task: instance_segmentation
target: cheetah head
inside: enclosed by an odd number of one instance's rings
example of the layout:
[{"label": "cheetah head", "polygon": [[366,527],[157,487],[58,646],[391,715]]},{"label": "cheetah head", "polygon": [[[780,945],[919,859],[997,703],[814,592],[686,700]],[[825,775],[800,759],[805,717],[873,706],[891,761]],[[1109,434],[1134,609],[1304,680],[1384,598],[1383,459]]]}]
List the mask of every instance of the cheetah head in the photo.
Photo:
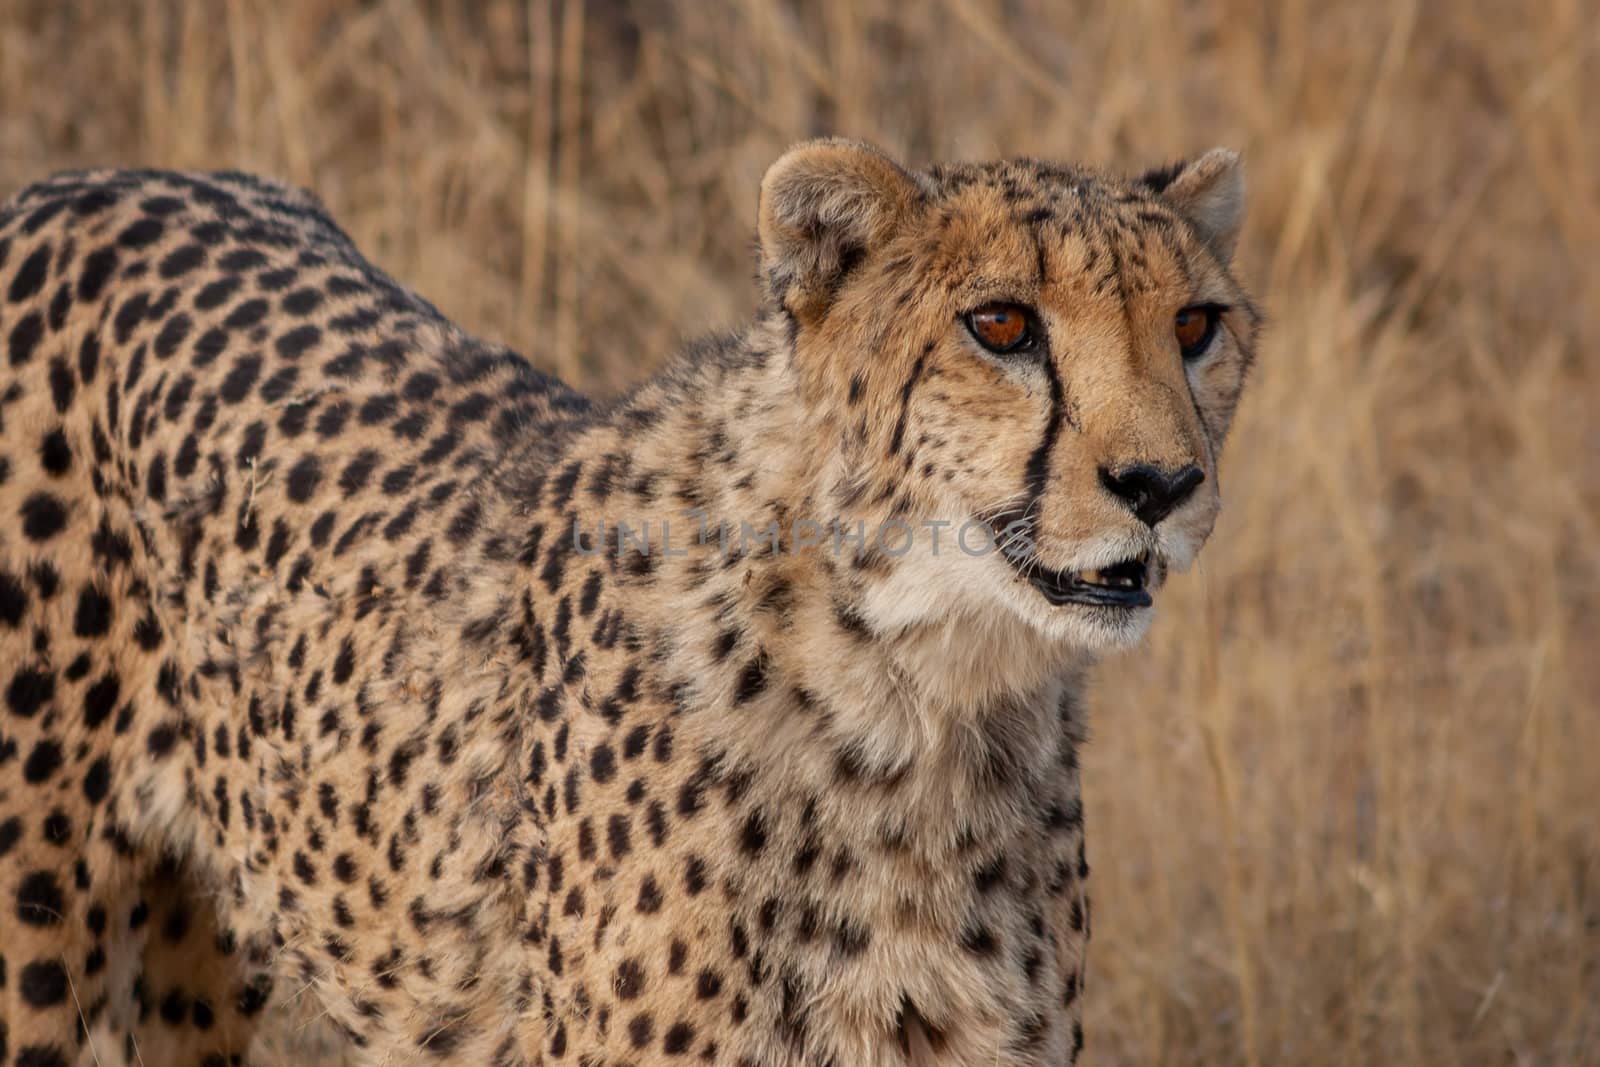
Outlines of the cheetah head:
[{"label": "cheetah head", "polygon": [[822,482],[842,514],[881,500],[882,512],[915,528],[909,546],[863,598],[875,626],[900,629],[959,613],[1089,651],[1128,645],[1142,636],[1168,571],[1188,567],[1212,530],[1220,505],[1217,462],[1252,356],[1258,313],[1229,270],[1243,209],[1243,174],[1237,155],[1224,149],[1135,178],[1027,160],[908,171],[869,145],[826,139],[797,146],[772,166],[763,181],[759,221],[764,297],[789,323],[801,402],[832,444]]}]

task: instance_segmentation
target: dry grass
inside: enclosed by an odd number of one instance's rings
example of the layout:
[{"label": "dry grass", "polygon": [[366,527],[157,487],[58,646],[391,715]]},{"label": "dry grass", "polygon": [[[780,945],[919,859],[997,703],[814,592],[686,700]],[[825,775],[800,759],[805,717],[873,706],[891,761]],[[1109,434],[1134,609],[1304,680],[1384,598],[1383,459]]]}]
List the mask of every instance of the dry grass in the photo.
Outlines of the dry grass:
[{"label": "dry grass", "polygon": [[1584,0],[1439,2],[940,0],[445,3],[236,0],[183,4],[0,1],[0,193],[58,167],[96,163],[251,167],[315,187],[372,256],[464,323],[597,390],[612,390],[661,362],[679,340],[747,313],[754,187],[764,166],[789,140],[831,130],[872,138],[913,159],[1022,153],[1134,165],[1225,142],[1245,150],[1253,176],[1252,217],[1241,260],[1273,313],[1263,358],[1224,467],[1229,508],[1198,573],[1179,580],[1149,649],[1109,665],[1098,689],[1088,785],[1097,908],[1090,997],[1095,1064],[1600,1063],[1600,316],[1599,30]]}]

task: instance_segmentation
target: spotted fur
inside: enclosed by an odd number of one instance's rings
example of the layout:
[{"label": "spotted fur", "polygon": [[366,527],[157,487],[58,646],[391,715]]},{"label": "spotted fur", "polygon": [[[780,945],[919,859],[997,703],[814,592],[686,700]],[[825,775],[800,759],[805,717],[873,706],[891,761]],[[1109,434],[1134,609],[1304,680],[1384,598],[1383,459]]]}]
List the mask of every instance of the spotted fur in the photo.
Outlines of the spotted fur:
[{"label": "spotted fur", "polygon": [[[1079,770],[1084,672],[1098,651],[1139,637],[1150,611],[1049,604],[1028,568],[1089,569],[1148,552],[1153,582],[1194,557],[1217,512],[1215,460],[1252,352],[1255,312],[1228,272],[1240,206],[1237,161],[1220,151],[1142,181],[1031,160],[908,171],[864,145],[829,140],[794,148],[766,175],[760,209],[762,308],[748,329],[701,343],[616,403],[594,404],[501,347],[472,338],[368,263],[308,195],[241,174],[66,173],[23,191],[0,212],[0,1065],[241,1063],[256,1023],[289,1000],[309,1002],[347,1036],[356,1063],[829,1065],[1060,1064],[1077,1054],[1089,920]],[[1202,487],[1153,527],[1107,488],[1106,473],[1134,463],[1198,465]],[[991,299],[1030,305],[1044,341],[1028,358],[995,357],[976,345],[961,316]],[[1005,516],[1027,529],[1030,562],[957,550],[956,528]],[[1198,302],[1227,306],[1212,350],[1186,364],[1171,338],[1173,312]]]}]

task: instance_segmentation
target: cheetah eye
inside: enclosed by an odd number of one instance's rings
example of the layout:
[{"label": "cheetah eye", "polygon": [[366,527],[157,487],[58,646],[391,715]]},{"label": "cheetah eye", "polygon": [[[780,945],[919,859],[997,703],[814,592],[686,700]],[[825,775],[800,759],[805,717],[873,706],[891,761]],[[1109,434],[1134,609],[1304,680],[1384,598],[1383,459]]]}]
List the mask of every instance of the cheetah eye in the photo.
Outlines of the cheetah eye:
[{"label": "cheetah eye", "polygon": [[1214,304],[1187,307],[1177,313],[1174,324],[1175,334],[1183,358],[1188,361],[1196,360],[1205,353],[1214,337],[1221,315],[1227,308]]},{"label": "cheetah eye", "polygon": [[986,349],[997,354],[1012,354],[1030,349],[1035,341],[1035,332],[1032,326],[1032,313],[1025,307],[1017,304],[989,303],[969,312],[965,317],[966,326],[976,341]]}]

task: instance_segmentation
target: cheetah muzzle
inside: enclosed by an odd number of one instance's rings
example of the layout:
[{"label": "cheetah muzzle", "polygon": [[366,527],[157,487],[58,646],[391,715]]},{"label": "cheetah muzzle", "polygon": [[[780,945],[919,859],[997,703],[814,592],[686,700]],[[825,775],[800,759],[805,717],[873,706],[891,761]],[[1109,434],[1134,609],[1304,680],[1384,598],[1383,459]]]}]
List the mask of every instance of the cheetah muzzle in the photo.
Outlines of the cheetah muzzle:
[{"label": "cheetah muzzle", "polygon": [[764,176],[758,208],[760,311],[744,329],[697,343],[624,397],[597,403],[470,334],[368,263],[310,195],[246,175],[108,171],[59,174],[0,206],[0,692],[0,1062],[37,1067],[120,1061],[208,1066],[244,1061],[261,1021],[299,1004],[343,1035],[351,1062],[869,1067],[1062,1064],[1078,1054],[1090,919],[1079,768],[1085,675],[1100,653],[1140,639],[1168,573],[1190,565],[1219,512],[1217,460],[1253,354],[1258,313],[1229,270],[1244,204],[1239,160],[1222,149],[1136,178],[1027,159],[908,170],[867,145],[827,139],[792,148]]}]

